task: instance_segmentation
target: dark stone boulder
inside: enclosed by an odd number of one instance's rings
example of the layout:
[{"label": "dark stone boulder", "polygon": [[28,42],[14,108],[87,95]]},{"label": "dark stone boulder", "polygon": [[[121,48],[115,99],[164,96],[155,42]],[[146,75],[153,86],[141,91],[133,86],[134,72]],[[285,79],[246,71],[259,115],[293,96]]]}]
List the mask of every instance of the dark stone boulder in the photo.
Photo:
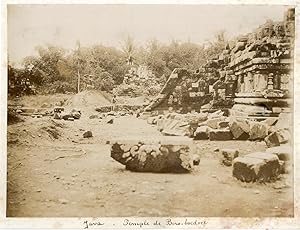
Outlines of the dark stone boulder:
[{"label": "dark stone boulder", "polygon": [[248,154],[243,157],[238,157],[233,160],[233,176],[239,180],[246,182],[254,182],[256,181],[261,182],[269,182],[277,179],[278,175],[281,173],[281,168],[278,157],[274,154],[262,152],[257,152],[255,153]]},{"label": "dark stone boulder", "polygon": [[247,140],[249,138],[250,124],[245,121],[240,121],[234,120],[230,122],[229,125],[230,130],[234,138],[234,139],[241,140]]},{"label": "dark stone boulder", "polygon": [[126,169],[133,171],[143,172],[170,173],[184,173],[188,172],[192,170],[194,166],[200,163],[199,157],[195,157],[190,148],[189,145],[179,144],[171,144],[149,143],[149,144],[141,142],[126,144],[126,142],[116,142],[112,144],[111,151],[111,157],[122,164],[126,166]]},{"label": "dark stone boulder", "polygon": [[74,117],[70,114],[62,114],[62,119],[67,120],[70,118],[72,118]]},{"label": "dark stone boulder", "polygon": [[275,132],[273,132],[270,134],[264,139],[266,144],[268,147],[269,148],[277,146],[281,145],[280,144],[277,133]]},{"label": "dark stone boulder", "polygon": [[91,131],[87,131],[83,133],[83,138],[89,138],[93,136],[93,135]]}]

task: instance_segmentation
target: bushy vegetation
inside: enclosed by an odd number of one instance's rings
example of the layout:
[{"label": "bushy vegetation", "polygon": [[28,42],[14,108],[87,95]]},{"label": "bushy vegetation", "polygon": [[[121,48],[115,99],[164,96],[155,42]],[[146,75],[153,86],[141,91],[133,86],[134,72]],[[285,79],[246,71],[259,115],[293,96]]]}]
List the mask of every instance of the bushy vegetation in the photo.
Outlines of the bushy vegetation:
[{"label": "bushy vegetation", "polygon": [[80,91],[91,87],[98,90],[110,92],[119,90],[127,91],[134,92],[135,95],[156,93],[160,88],[154,84],[145,89],[130,89],[131,86],[122,86],[121,89],[117,89],[123,81],[125,75],[132,66],[128,65],[128,57],[133,57],[133,65],[146,65],[154,74],[154,76],[160,84],[164,83],[174,68],[181,67],[185,67],[189,69],[197,69],[209,60],[221,52],[225,45],[224,34],[223,34],[207,47],[189,42],[182,43],[177,41],[173,41],[169,44],[162,44],[156,40],[149,41],[144,47],[138,47],[134,45],[134,40],[130,37],[125,41],[122,49],[100,45],[96,45],[89,47],[80,47],[79,42],[74,50],[68,50],[51,45],[36,47],[38,55],[24,58],[23,64],[23,68],[18,69],[9,65],[8,73],[9,81],[9,93],[12,95],[17,95],[37,93],[49,94],[58,93],[74,93],[77,91],[78,79],[78,74],[80,77]]}]

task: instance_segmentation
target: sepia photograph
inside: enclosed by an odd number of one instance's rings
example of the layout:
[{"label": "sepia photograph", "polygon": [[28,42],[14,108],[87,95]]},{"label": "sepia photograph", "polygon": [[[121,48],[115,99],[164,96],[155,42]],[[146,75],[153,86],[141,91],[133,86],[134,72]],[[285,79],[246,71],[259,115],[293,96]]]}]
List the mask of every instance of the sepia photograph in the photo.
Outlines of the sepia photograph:
[{"label": "sepia photograph", "polygon": [[[278,5],[142,4],[7,4],[7,116],[7,146],[6,217],[37,217],[242,217],[253,218],[282,217],[295,218],[294,201],[294,95],[295,5]],[[175,226],[172,220],[168,218],[167,225]]]}]

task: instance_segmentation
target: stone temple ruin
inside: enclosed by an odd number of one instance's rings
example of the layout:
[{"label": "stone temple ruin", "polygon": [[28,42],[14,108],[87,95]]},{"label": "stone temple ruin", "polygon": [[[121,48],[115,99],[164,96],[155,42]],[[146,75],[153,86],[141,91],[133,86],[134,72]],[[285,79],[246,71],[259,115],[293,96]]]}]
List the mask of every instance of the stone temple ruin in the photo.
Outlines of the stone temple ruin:
[{"label": "stone temple ruin", "polygon": [[[267,182],[275,180],[279,174],[288,172],[293,163],[292,136],[292,96],[294,40],[294,33],[295,13],[294,9],[290,9],[285,13],[283,21],[274,23],[269,20],[252,33],[239,37],[233,45],[228,44],[218,57],[209,61],[195,72],[182,68],[178,68],[174,70],[156,98],[151,103],[147,105],[141,117],[146,118],[148,123],[155,126],[165,136],[181,137],[190,140],[224,141],[231,140],[264,141],[267,147],[266,152],[255,152],[239,157],[239,149],[219,149],[222,166],[232,166],[232,175],[239,180],[246,182]],[[111,156],[116,160],[125,165],[127,169],[134,171],[153,172],[188,172],[201,162],[194,149],[189,147],[195,143],[179,144],[170,139],[164,144],[159,140],[151,143],[136,141],[130,144],[124,142],[114,142],[112,146]]]},{"label": "stone temple ruin", "polygon": [[290,111],[291,102],[293,71],[293,61],[294,29],[295,17],[294,10],[290,9],[286,13],[282,22],[275,23],[268,21],[254,32],[238,38],[234,45],[230,48],[229,43],[225,48],[221,54],[216,58],[208,61],[205,65],[194,72],[183,69],[175,69],[169,78],[158,96],[146,109],[149,111],[157,110],[158,111],[170,108],[180,112],[210,108],[221,109],[230,108],[230,112],[236,115],[260,115],[273,116],[285,111]]}]

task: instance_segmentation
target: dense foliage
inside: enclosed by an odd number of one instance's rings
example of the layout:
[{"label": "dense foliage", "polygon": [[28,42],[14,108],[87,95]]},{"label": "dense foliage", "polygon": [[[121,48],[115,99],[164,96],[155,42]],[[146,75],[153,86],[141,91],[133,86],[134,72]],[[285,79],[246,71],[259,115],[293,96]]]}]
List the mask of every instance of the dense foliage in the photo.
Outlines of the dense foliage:
[{"label": "dense foliage", "polygon": [[[79,43],[74,50],[67,50],[51,45],[36,48],[38,55],[24,58],[23,64],[23,68],[19,69],[9,66],[9,94],[16,95],[35,93],[76,93],[78,85],[78,76],[80,76],[80,89],[82,90],[91,87],[99,90],[111,92],[112,90],[118,91],[117,87],[122,83],[125,75],[132,66],[128,64],[128,57],[132,57],[134,66],[141,65],[145,65],[154,73],[154,77],[162,84],[176,67],[185,67],[191,69],[196,69],[206,63],[206,61],[220,53],[225,44],[224,36],[219,37],[207,47],[189,42],[181,43],[173,40],[170,44],[162,44],[155,40],[149,41],[145,47],[138,47],[134,45],[134,40],[130,37],[125,41],[122,49],[100,45],[96,45],[89,47],[80,47]],[[135,89],[135,95],[143,94],[144,89]],[[150,86],[154,88],[154,92],[158,91],[157,86]]]}]

